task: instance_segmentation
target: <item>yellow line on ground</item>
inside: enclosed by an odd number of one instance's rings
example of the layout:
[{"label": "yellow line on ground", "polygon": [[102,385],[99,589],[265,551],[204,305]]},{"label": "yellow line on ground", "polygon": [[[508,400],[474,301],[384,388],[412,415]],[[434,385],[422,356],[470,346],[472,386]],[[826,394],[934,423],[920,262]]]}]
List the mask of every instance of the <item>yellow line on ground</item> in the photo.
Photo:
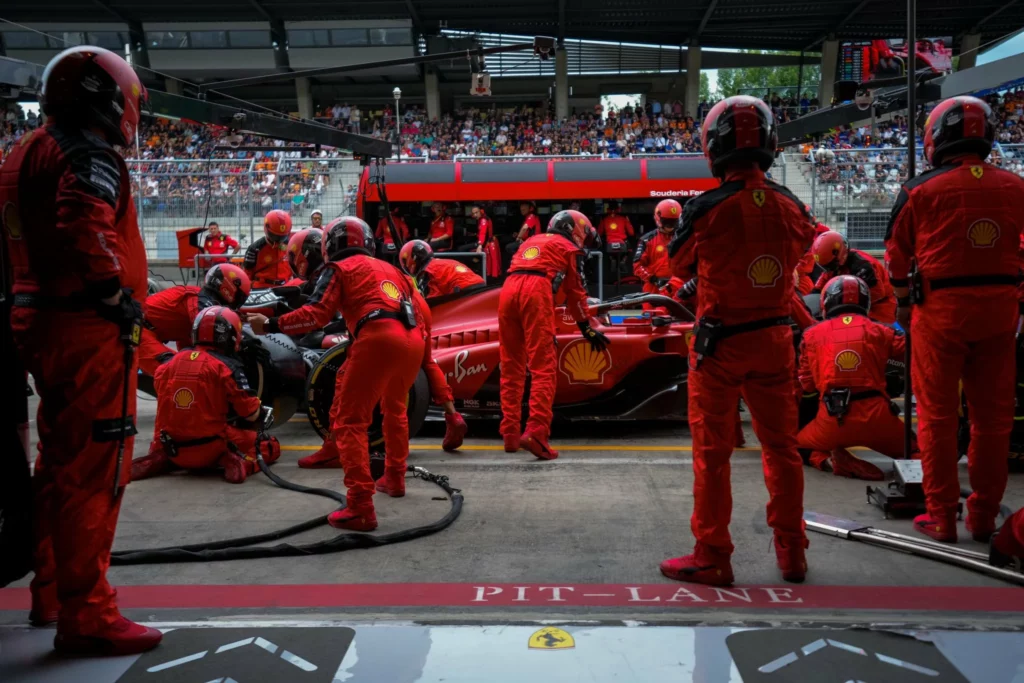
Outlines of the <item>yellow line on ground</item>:
[{"label": "yellow line on ground", "polygon": [[[593,451],[636,452],[660,453],[671,452],[692,452],[693,446],[635,446],[602,444],[584,445],[560,445],[556,443],[551,444],[559,451],[578,451],[582,452]],[[492,445],[464,445],[460,447],[459,451],[498,452],[503,452],[503,446],[499,444]],[[315,451],[322,446],[318,445],[283,445],[279,448],[283,451]],[[411,450],[441,450],[441,446],[437,444],[418,444],[414,443],[410,445]],[[756,447],[735,448],[734,451],[751,452],[760,452],[762,448]],[[852,450],[866,450],[861,448],[853,448]]]}]

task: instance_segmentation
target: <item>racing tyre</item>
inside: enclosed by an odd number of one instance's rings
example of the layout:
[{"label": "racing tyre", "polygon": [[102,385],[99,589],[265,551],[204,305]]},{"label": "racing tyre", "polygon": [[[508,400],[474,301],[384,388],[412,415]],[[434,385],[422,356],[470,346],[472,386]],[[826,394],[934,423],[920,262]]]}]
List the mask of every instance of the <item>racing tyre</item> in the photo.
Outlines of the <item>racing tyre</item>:
[{"label": "racing tyre", "polygon": [[[320,436],[326,439],[330,432],[330,413],[335,391],[336,376],[345,361],[350,341],[345,341],[328,350],[313,367],[306,382],[307,415],[310,423]],[[410,438],[417,435],[425,421],[430,402],[430,393],[425,374],[421,368],[410,391],[407,406]],[[369,432],[371,450],[383,445],[382,415],[378,407],[375,411]]]}]

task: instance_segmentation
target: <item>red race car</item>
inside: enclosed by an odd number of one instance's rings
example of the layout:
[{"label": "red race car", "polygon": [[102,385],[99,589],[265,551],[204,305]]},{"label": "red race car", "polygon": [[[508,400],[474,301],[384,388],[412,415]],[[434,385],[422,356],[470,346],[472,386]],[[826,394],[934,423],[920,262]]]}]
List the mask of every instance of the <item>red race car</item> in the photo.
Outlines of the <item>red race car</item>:
[{"label": "red race car", "polygon": [[[687,348],[693,325],[692,313],[671,298],[657,295],[635,295],[597,305],[600,323],[597,327],[612,340],[608,350],[597,352],[581,337],[575,323],[569,315],[558,316],[558,383],[555,400],[555,419],[594,420],[686,419],[687,395]],[[499,392],[498,287],[483,287],[432,300],[434,357],[451,385],[456,406],[467,418],[500,416]],[[347,340],[328,350],[313,367],[307,383],[306,397],[309,421],[322,436],[326,435],[336,373],[346,359]],[[431,396],[422,370],[410,393],[409,408],[410,435],[415,435],[428,417]],[[639,309],[644,302],[656,307],[649,316],[624,318],[610,314],[616,309]]]}]

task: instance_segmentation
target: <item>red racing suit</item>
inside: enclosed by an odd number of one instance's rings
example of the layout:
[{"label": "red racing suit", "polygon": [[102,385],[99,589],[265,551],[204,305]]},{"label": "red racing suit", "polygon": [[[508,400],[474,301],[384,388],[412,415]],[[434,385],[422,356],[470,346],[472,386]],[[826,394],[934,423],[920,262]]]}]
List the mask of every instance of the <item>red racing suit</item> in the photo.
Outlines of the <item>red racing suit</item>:
[{"label": "red racing suit", "polygon": [[828,452],[855,446],[864,446],[893,458],[902,457],[904,448],[904,424],[891,410],[891,404],[886,392],[886,368],[889,360],[902,361],[905,348],[905,336],[896,334],[894,328],[874,322],[860,314],[844,314],[828,319],[804,331],[801,346],[799,369],[799,382],[805,396],[816,392],[822,401],[829,391],[847,389],[852,392],[848,411],[841,420],[828,414],[824,406],[820,406],[815,419],[800,430],[797,438],[798,448],[812,450],[812,462],[828,456]]},{"label": "red racing suit", "polygon": [[196,286],[177,286],[153,294],[147,297],[144,305],[145,321],[139,352],[139,367],[145,373],[153,377],[162,358],[167,358],[164,354],[173,353],[165,344],[174,341],[177,351],[192,346],[191,337],[193,322],[201,310],[219,303]]},{"label": "red racing suit", "polygon": [[[209,235],[204,238],[203,251],[207,254],[216,255],[227,254],[229,248],[236,250],[239,248],[238,242],[228,235],[222,233],[216,237]],[[205,261],[204,264],[207,268],[217,264],[228,263],[229,259],[226,257],[221,258],[212,258]]]},{"label": "red racing suit", "polygon": [[562,235],[545,233],[526,240],[513,257],[508,278],[501,290],[498,313],[500,348],[500,401],[503,415],[500,426],[500,434],[519,436],[522,403],[527,369],[531,378],[528,419],[525,430],[546,441],[549,435],[557,380],[557,350],[555,340],[554,282],[558,281],[567,298],[566,311],[578,322],[588,321],[587,296],[579,272],[583,252],[571,241]]},{"label": "red racing suit", "polygon": [[[386,216],[378,221],[377,227],[375,233],[376,239],[380,240],[384,246],[385,253],[392,254],[396,252],[395,243],[389,227],[387,218]],[[396,216],[392,216],[395,227],[403,243],[409,240],[409,229],[405,221],[400,217]]]},{"label": "red racing suit", "polygon": [[178,352],[173,359],[159,367],[154,378],[158,403],[155,436],[149,451],[164,449],[159,437],[163,431],[177,443],[177,456],[170,458],[174,465],[186,469],[206,469],[215,467],[222,456],[230,452],[227,443],[231,442],[248,458],[255,458],[256,431],[240,429],[228,424],[229,416],[247,418],[260,408],[260,401],[250,387],[240,360],[202,346]]},{"label": "red racing suit", "polygon": [[[643,284],[643,291],[647,293],[658,293],[663,285],[672,277],[672,267],[669,261],[669,247],[673,236],[664,234],[659,229],[644,234],[639,240],[633,258],[633,273]],[[653,277],[656,281],[652,282]]]},{"label": "red racing suit", "polygon": [[960,155],[906,183],[896,201],[886,236],[886,257],[893,286],[907,287],[912,261],[916,263],[923,289],[923,302],[913,306],[910,327],[913,342],[912,369],[919,413],[919,439],[928,513],[933,519],[952,522],[959,497],[957,433],[959,401],[958,384],[962,380],[971,422],[968,467],[973,493],[967,501],[968,513],[982,523],[995,519],[1007,482],[1007,462],[1014,411],[1014,338],[1019,315],[1016,287],[1021,264],[1018,252],[1024,220],[1018,210],[1024,202],[1024,180],[973,155]]},{"label": "red racing suit", "polygon": [[292,277],[291,269],[287,259],[287,239],[277,244],[269,242],[265,237],[261,237],[250,244],[245,253],[243,267],[252,284],[252,289],[266,288],[281,285]]},{"label": "red racing suit", "polygon": [[[40,446],[34,475],[35,575],[31,586],[34,596],[55,595],[61,605],[58,626],[61,633],[86,635],[103,631],[120,618],[114,592],[105,577],[121,501],[114,488],[128,484],[135,429],[137,362],[127,355],[118,326],[97,314],[99,299],[115,296],[121,288],[131,288],[131,296],[141,303],[147,290],[147,263],[124,161],[108,143],[91,133],[50,124],[20,138],[0,170],[0,216],[12,266],[14,302],[10,326],[26,369],[33,375],[40,398],[37,419]],[[119,471],[117,453],[123,425],[128,436]],[[122,401],[127,390],[127,415],[122,421]]]},{"label": "red racing suit", "polygon": [[410,330],[399,318],[401,301],[411,301],[414,288],[402,273],[390,264],[366,255],[359,254],[325,265],[313,295],[303,307],[271,320],[267,329],[293,335],[304,334],[325,326],[339,310],[348,326],[353,340],[342,368],[338,373],[334,400],[331,412],[331,439],[324,445],[338,451],[344,471],[349,507],[356,511],[371,509],[375,483],[370,474],[368,451],[368,431],[376,404],[381,403],[386,449],[386,470],[396,474],[405,472],[409,443],[406,403],[409,391],[424,360],[424,333],[420,324]]},{"label": "red racing suit", "polygon": [[484,285],[483,280],[468,267],[452,259],[438,258],[433,258],[417,276],[417,285],[427,298],[443,296],[457,292],[470,287]]},{"label": "red racing suit", "polygon": [[424,347],[421,365],[427,380],[432,399],[436,404],[442,406],[446,403],[453,400],[452,390],[446,379],[445,375],[433,358],[432,321],[431,311],[424,297],[415,287],[414,283],[410,282],[413,286],[412,292],[417,315],[424,333]]},{"label": "red racing suit", "polygon": [[493,224],[490,218],[483,214],[478,221],[478,233],[477,242],[478,246],[483,248],[483,251],[486,255],[486,276],[489,278],[496,278],[501,276],[501,265],[502,267],[499,245],[498,241],[494,233]]},{"label": "red racing suit", "polygon": [[428,237],[428,242],[434,252],[442,252],[451,250],[454,242],[454,222],[452,218],[446,214],[442,215],[433,219],[430,226]]},{"label": "red racing suit", "polygon": [[754,166],[728,172],[721,186],[689,201],[684,208],[680,228],[670,248],[674,274],[685,280],[697,274],[697,321],[719,321],[721,333],[712,357],[700,357],[694,349],[690,349],[689,410],[694,459],[694,509],[690,525],[698,545],[728,556],[734,550],[728,529],[732,507],[729,460],[733,450],[737,403],[741,393],[751,412],[754,430],[762,445],[765,476],[770,498],[767,508],[768,522],[783,545],[804,547],[802,460],[795,447],[798,424],[797,406],[793,400],[795,371],[794,346],[789,320],[794,300],[794,269],[813,239],[814,231],[803,203],[785,188],[769,180]]},{"label": "red racing suit", "polygon": [[[814,290],[814,280],[812,276],[814,272],[816,263],[813,253],[809,249],[801,259],[797,267],[798,279],[797,289],[801,296],[809,294]],[[830,231],[829,227],[819,222],[814,224],[815,236]]]},{"label": "red racing suit", "polygon": [[540,220],[536,213],[529,213],[524,218],[523,224],[521,228],[526,228],[526,237],[527,239],[542,233],[543,231]]},{"label": "red racing suit", "polygon": [[610,213],[603,218],[598,227],[598,233],[607,249],[614,252],[624,252],[627,247],[627,238],[632,239],[635,233],[629,218],[618,213]]},{"label": "red racing suit", "polygon": [[814,285],[814,290],[823,291],[827,283],[833,278],[839,275],[853,275],[864,281],[870,289],[871,300],[868,318],[877,322],[890,325],[896,321],[896,302],[894,292],[884,265],[872,256],[858,250],[850,250],[846,262],[834,272],[826,270]]}]

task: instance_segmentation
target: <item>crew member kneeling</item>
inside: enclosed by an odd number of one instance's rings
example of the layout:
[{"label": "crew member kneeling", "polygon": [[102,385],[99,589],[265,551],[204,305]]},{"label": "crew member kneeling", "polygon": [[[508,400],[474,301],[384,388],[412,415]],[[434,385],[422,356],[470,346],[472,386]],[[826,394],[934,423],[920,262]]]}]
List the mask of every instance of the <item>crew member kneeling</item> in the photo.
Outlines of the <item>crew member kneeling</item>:
[{"label": "crew member kneeling", "polygon": [[323,265],[322,249],[323,231],[317,228],[308,228],[294,233],[289,239],[287,250],[287,261],[290,267],[293,277],[286,282],[286,286],[297,286],[303,294],[308,296],[312,294]]},{"label": "crew member kneeling", "polygon": [[831,471],[838,475],[870,480],[881,480],[885,477],[878,467],[851,454],[845,449],[855,446],[864,446],[893,458],[902,457],[904,446],[904,427],[886,393],[886,369],[889,359],[902,361],[905,347],[905,338],[890,327],[873,322],[868,317],[871,302],[868,284],[851,275],[841,275],[829,281],[821,297],[825,321],[806,330],[801,343],[799,378],[805,401],[820,402],[815,419],[800,430],[797,439],[799,449],[811,451],[808,464],[824,471]]},{"label": "crew member kneeling", "polygon": [[[579,274],[583,249],[596,242],[596,232],[587,217],[578,211],[569,210],[556,213],[548,224],[547,233],[530,238],[523,243],[513,258],[507,280],[501,291],[498,312],[501,374],[500,381],[500,401],[503,415],[500,426],[506,452],[516,452],[523,446],[538,458],[550,460],[559,456],[548,444],[557,376],[557,353],[555,336],[554,293],[563,288],[567,299],[566,310],[573,318],[595,352],[603,352],[609,342],[606,336],[590,327],[586,293]],[[520,436],[521,409],[527,368],[531,378],[528,419],[525,432]]]},{"label": "crew member kneeling", "polygon": [[[256,455],[257,435],[255,422],[260,415],[260,401],[250,388],[241,362],[236,355],[241,346],[242,324],[238,315],[227,307],[213,306],[202,310],[196,318],[192,333],[192,348],[180,351],[169,361],[157,368],[154,380],[157,396],[156,434],[148,455],[132,462],[132,481],[149,478],[177,468],[189,470],[222,469],[224,479],[231,483],[242,483],[257,470]],[[270,437],[259,445],[267,465],[279,459],[280,448],[276,438]],[[229,425],[231,416],[244,420],[248,428]]]}]

